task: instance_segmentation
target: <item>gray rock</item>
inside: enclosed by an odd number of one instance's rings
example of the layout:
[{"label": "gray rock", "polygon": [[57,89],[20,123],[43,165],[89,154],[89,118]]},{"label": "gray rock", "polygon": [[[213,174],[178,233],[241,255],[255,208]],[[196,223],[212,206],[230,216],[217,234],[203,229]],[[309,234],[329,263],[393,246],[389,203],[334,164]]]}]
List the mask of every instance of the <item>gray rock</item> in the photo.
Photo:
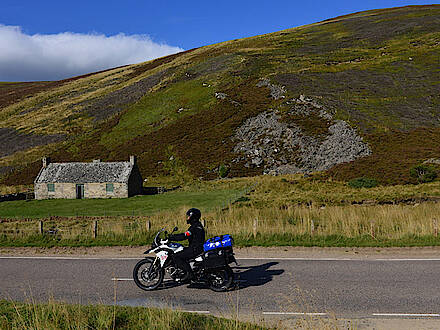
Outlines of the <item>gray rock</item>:
[{"label": "gray rock", "polygon": [[228,95],[225,93],[220,92],[216,92],[215,95],[216,98],[219,99],[226,99]]},{"label": "gray rock", "polygon": [[332,122],[326,137],[322,138],[307,135],[295,124],[282,122],[280,114],[273,110],[269,110],[247,120],[242,126],[237,129],[233,139],[236,143],[234,150],[239,156],[233,161],[236,162],[244,160],[247,167],[253,166],[262,167],[264,173],[271,174],[308,173],[326,170],[340,163],[351,161],[371,154],[371,150],[354,129],[343,120],[332,120],[333,116],[313,100],[303,96],[296,100],[291,100],[291,113],[306,116],[312,113]]},{"label": "gray rock", "polygon": [[283,95],[287,92],[286,91],[284,86],[281,86],[270,83],[270,80],[266,78],[264,78],[257,83],[257,87],[267,87],[270,89],[270,93],[273,99],[274,98],[276,100],[286,97]]},{"label": "gray rock", "polygon": [[429,159],[423,162],[425,164],[433,164],[440,165],[440,159],[432,158]]}]

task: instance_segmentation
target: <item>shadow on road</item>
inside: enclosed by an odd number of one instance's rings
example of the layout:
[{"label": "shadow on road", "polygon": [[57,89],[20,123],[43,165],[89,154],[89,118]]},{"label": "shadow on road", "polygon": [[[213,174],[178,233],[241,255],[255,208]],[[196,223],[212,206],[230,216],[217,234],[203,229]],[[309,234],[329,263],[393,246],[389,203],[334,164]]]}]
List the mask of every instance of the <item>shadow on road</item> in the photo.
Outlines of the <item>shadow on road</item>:
[{"label": "shadow on road", "polygon": [[[232,267],[234,272],[235,285],[234,289],[244,289],[250,287],[257,286],[261,286],[271,281],[275,275],[281,275],[285,271],[282,269],[268,269],[278,264],[278,262],[270,262],[255,266],[240,266]],[[157,291],[169,289],[175,287],[183,285],[187,285],[189,283],[177,283],[171,280],[165,280],[161,286],[155,290]],[[188,288],[195,289],[206,289],[207,287],[206,283],[197,282],[189,284]]]},{"label": "shadow on road", "polygon": [[160,286],[154,291],[166,290],[164,289],[169,289],[183,285],[181,284],[183,283],[179,283],[174,281],[170,279],[167,279],[162,282],[161,286]]},{"label": "shadow on road", "polygon": [[278,264],[278,262],[270,262],[261,265],[244,267],[233,267],[237,282],[236,289],[243,289],[254,286],[261,286],[273,280],[273,276],[281,275],[285,271],[282,269],[268,269]]}]

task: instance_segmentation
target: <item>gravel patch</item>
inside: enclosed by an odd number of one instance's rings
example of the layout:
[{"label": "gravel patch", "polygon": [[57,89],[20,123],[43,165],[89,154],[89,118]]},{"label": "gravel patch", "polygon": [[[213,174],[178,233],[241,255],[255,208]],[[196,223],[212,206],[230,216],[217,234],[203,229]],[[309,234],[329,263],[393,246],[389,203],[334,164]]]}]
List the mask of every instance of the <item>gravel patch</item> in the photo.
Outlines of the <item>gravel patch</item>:
[{"label": "gravel patch", "polygon": [[[440,247],[411,247],[403,248],[399,247],[385,248],[377,248],[373,247],[359,248],[329,247],[327,248],[315,247],[279,247],[244,247],[246,248],[233,247],[237,258],[306,258],[310,259],[317,258],[333,258],[365,260],[396,258],[438,258],[440,254]],[[28,247],[0,247],[0,256],[61,256],[84,257],[137,257],[142,258],[144,253],[151,245],[143,246],[123,246],[101,247],[54,247],[50,248]]]}]

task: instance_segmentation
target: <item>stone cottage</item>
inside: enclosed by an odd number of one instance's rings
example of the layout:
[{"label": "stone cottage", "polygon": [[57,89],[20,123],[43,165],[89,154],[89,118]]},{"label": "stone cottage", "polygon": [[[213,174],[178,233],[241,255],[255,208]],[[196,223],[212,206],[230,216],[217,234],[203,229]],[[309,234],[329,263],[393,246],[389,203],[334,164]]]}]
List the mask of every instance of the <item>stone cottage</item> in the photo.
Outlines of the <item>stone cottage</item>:
[{"label": "stone cottage", "polygon": [[137,165],[135,156],[130,156],[130,160],[126,162],[101,162],[99,159],[92,162],[50,163],[50,158],[43,158],[43,165],[34,182],[35,199],[46,199],[57,198],[72,199],[95,198],[124,198],[136,195],[142,193],[142,178]]}]

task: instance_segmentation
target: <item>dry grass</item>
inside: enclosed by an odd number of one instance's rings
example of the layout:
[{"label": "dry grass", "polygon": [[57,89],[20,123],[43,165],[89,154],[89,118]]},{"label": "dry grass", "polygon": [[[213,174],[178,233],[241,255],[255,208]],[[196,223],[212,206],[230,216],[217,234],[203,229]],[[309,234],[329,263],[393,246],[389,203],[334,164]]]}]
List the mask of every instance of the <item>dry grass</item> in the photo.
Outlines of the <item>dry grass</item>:
[{"label": "dry grass", "polygon": [[176,311],[169,309],[162,309],[138,307],[128,307],[97,305],[71,305],[49,299],[49,303],[41,304],[32,301],[24,303],[0,301],[0,329],[123,329],[226,329],[266,329],[266,327],[248,323],[244,323],[237,320],[232,320]]},{"label": "dry grass", "polygon": [[[77,104],[82,102],[87,99],[91,99],[109,92],[115,89],[115,84],[109,84],[109,80],[123,80],[123,77],[131,71],[127,69],[119,68],[69,82],[51,90],[45,91],[24,99],[0,110],[0,122],[3,127],[12,127],[28,133],[41,134],[51,134],[66,133],[66,118],[78,111]],[[75,126],[84,128],[84,126],[90,128],[90,119],[85,116],[76,118]],[[39,108],[33,111],[23,114],[20,112],[35,107]],[[72,98],[73,94],[79,95]]]},{"label": "dry grass", "polygon": [[34,188],[28,185],[22,185],[12,186],[0,185],[0,195],[3,195],[15,193],[26,192],[32,189]]},{"label": "dry grass", "polygon": [[[225,210],[206,212],[203,219],[206,227],[208,237],[227,233],[232,234],[240,245],[272,245],[299,244],[294,242],[295,237],[321,238],[336,236],[351,239],[370,237],[372,242],[391,241],[400,241],[403,246],[407,237],[434,237],[440,221],[440,204],[432,203],[425,203],[418,205],[335,206],[321,207],[294,206],[285,208],[269,207],[262,209],[247,207],[231,206]],[[76,244],[93,245],[93,233],[94,221],[98,221],[97,244],[123,245],[146,244],[160,228],[172,229],[176,225],[183,231],[187,226],[184,215],[188,207],[186,206],[177,210],[158,213],[149,217],[112,217],[52,218],[43,220],[44,231],[54,234],[50,237],[53,246],[70,241]],[[18,239],[26,240],[26,237],[35,237],[39,230],[39,221],[32,219],[26,220],[8,220],[0,224],[0,234]]]},{"label": "dry grass", "polygon": [[382,239],[399,239],[409,235],[424,236],[434,234],[434,220],[440,214],[440,204],[426,203],[417,206],[399,205],[388,205],[364,207],[360,206],[331,206],[323,208],[318,207],[294,206],[285,208],[269,207],[264,209],[240,208],[231,207],[227,211],[207,215],[208,230],[212,233],[223,233],[228,232],[242,236],[249,236],[253,235],[255,221],[257,221],[257,235],[268,236],[279,234],[328,236],[333,235],[339,235],[352,238],[373,233],[375,238]]},{"label": "dry grass", "polygon": [[272,176],[266,175],[254,177],[232,179],[207,182],[203,186],[218,189],[224,187],[245,186],[254,187],[248,196],[249,202],[243,201],[242,205],[260,208],[264,208],[269,205],[280,207],[294,206],[298,204],[303,204],[319,206],[356,204],[367,203],[395,203],[422,200],[431,197],[440,197],[440,181],[426,184],[410,185],[379,186],[374,188],[353,188],[349,186],[344,182],[320,179],[319,174],[306,178],[301,175],[294,175]]}]

